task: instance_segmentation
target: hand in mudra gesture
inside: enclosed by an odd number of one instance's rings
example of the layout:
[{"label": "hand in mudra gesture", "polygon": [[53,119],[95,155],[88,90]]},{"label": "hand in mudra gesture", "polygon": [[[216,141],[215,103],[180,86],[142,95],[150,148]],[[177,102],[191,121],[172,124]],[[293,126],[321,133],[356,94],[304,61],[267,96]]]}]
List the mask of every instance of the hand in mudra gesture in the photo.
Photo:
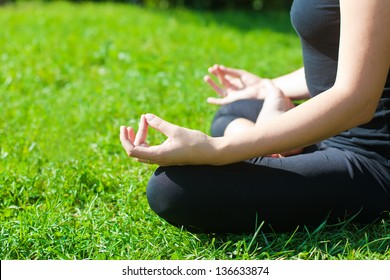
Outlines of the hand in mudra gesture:
[{"label": "hand in mudra gesture", "polygon": [[221,98],[210,97],[207,99],[208,103],[219,105],[225,105],[241,99],[262,99],[267,95],[262,88],[262,79],[259,77],[251,73],[244,70],[236,69],[218,65],[214,65],[208,69],[209,73],[217,78],[220,84],[219,86],[210,76],[206,75],[204,79]]},{"label": "hand in mudra gesture", "polygon": [[[212,155],[212,148],[209,143],[210,137],[200,131],[189,129],[172,124],[152,114],[141,115],[139,127],[137,132],[131,127],[120,126],[120,139],[123,147],[126,151],[129,157],[135,158],[140,162],[157,164],[161,166],[180,165],[189,165],[209,163],[212,164],[215,158]],[[146,141],[149,127],[153,128],[167,137],[165,141],[158,145],[149,145]]]}]

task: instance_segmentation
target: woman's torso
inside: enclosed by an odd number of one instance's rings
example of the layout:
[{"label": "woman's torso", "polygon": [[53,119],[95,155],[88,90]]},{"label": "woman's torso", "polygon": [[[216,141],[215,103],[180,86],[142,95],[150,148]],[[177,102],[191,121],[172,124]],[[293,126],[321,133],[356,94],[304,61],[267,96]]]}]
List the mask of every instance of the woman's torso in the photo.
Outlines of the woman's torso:
[{"label": "woman's torso", "polygon": [[[306,79],[309,90],[312,96],[319,94],[325,91],[333,86],[336,78],[339,46],[340,28],[340,13],[339,0],[294,0],[291,12],[291,17],[293,25],[301,39]],[[386,84],[373,119],[368,123],[344,132],[325,141],[326,145],[348,150],[375,160],[390,167],[390,70],[389,72]]]}]

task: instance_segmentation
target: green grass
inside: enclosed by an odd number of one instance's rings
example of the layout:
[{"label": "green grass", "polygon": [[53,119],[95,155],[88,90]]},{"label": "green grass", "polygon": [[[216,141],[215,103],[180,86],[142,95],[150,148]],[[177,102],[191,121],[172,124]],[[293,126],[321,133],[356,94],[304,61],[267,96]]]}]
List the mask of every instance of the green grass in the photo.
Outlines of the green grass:
[{"label": "green grass", "polygon": [[[323,226],[314,231],[303,230],[288,234],[218,235],[193,234],[173,227],[160,219],[149,209],[145,195],[145,186],[155,166],[143,165],[128,159],[121,147],[118,138],[119,126],[123,124],[137,125],[139,114],[152,112],[174,123],[207,132],[216,107],[208,105],[205,100],[213,92],[201,81],[208,67],[215,63],[248,69],[263,76],[272,77],[291,71],[301,65],[299,41],[289,24],[288,13],[247,13],[235,11],[211,13],[176,10],[165,11],[141,8],[128,5],[100,4],[31,4],[26,3],[0,7],[0,250],[0,259],[390,259],[390,219],[362,228],[349,223],[338,227]],[[161,135],[152,132],[150,141],[157,144],[163,139]]]}]

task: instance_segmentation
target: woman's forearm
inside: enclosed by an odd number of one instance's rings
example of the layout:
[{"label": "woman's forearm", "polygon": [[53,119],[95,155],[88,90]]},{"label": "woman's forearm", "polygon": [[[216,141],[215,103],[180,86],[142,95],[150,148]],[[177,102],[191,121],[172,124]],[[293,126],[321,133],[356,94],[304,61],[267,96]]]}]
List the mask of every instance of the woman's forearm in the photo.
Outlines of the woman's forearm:
[{"label": "woman's forearm", "polygon": [[307,87],[305,76],[304,68],[300,68],[300,69],[285,75],[276,78],[272,80],[275,86],[282,90],[284,94],[288,97],[293,100],[302,99],[306,99],[310,97],[309,91]]},{"label": "woman's forearm", "polygon": [[255,157],[284,152],[303,147],[313,144],[328,138],[341,132],[361,124],[367,122],[368,116],[373,113],[367,109],[367,103],[365,98],[357,98],[350,94],[343,93],[341,89],[332,88],[328,91],[311,99],[299,106],[260,126],[256,126],[240,133],[218,138],[213,138],[211,142],[216,154],[216,161],[211,164],[219,165],[231,163],[244,160]]}]

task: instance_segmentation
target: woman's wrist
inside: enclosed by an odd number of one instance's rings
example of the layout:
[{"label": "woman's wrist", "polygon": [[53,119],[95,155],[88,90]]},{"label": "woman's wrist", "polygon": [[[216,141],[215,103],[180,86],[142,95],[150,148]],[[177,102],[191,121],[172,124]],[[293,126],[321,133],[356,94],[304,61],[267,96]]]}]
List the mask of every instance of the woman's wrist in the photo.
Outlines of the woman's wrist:
[{"label": "woman's wrist", "polygon": [[308,90],[306,82],[304,68],[301,68],[293,72],[276,78],[271,80],[273,84],[281,90],[283,94],[292,100],[297,100],[310,98],[309,90]]},{"label": "woman's wrist", "polygon": [[226,164],[225,159],[224,151],[224,147],[226,143],[226,138],[224,137],[209,137],[208,142],[210,148],[209,152],[207,156],[208,158],[207,162],[211,165],[215,165],[217,166]]},{"label": "woman's wrist", "polygon": [[249,152],[245,150],[242,154],[242,145],[236,137],[239,137],[239,132],[238,134],[220,137],[210,137],[210,145],[212,148],[212,152],[210,153],[210,157],[209,164],[218,166],[219,165],[224,165],[229,164],[243,160],[246,158],[245,153]]}]

